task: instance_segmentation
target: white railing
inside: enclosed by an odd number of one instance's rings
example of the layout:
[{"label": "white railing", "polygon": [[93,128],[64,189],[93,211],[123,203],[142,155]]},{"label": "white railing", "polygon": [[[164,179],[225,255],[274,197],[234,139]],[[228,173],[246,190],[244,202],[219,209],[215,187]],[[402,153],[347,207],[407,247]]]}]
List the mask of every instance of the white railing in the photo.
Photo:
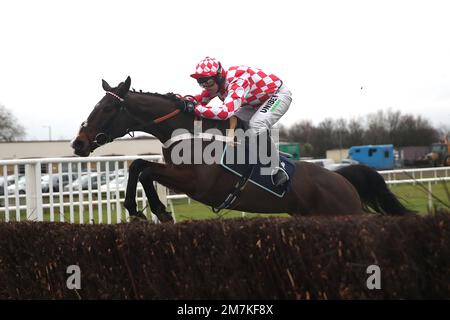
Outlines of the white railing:
[{"label": "white railing", "polygon": [[413,184],[413,185],[420,184],[427,190],[428,209],[431,211],[433,207],[433,185],[439,183],[446,182],[450,181],[450,167],[434,167],[432,168],[404,169],[400,169],[384,171],[378,171],[384,178],[388,185]]},{"label": "white railing", "polygon": [[[134,160],[140,158],[150,161],[162,162],[162,156],[129,156],[74,158],[53,158],[10,160],[0,160],[0,189],[4,190],[0,195],[0,221],[21,221],[28,220],[37,221],[93,223],[110,223],[127,221],[129,217],[127,212],[123,207],[126,185],[111,185],[110,177],[125,177],[125,183],[128,175],[128,166]],[[441,181],[450,181],[450,167],[436,168],[406,169],[383,171],[379,171],[389,185],[422,183],[428,185],[429,196],[428,201],[431,209],[432,203],[432,185]],[[179,198],[187,198],[187,195],[169,195],[167,189],[156,183],[156,188],[161,201],[170,207],[174,216],[174,207],[172,201]],[[151,216],[144,191],[138,183],[137,196],[138,207],[145,208],[146,216]],[[85,188],[76,189],[73,185],[75,178],[82,176],[89,177]],[[48,190],[43,190],[44,186],[42,180],[44,175],[42,168],[48,176]],[[8,186],[8,177],[12,177],[12,182],[15,186]],[[24,177],[20,178],[20,171],[24,167]],[[156,222],[156,217],[152,216],[152,220]],[[68,178],[64,183],[64,176]]]},{"label": "white railing", "polygon": [[[435,179],[433,182],[437,183],[442,178],[446,178],[450,177],[450,167],[434,167],[430,168],[405,169],[378,171],[385,179],[389,184],[393,181],[412,180]],[[415,181],[409,182],[411,183]]]},{"label": "white railing", "polygon": [[[117,184],[111,188],[110,177],[128,177],[128,165],[134,160],[140,158],[150,161],[162,162],[162,156],[156,155],[154,156],[130,156],[75,158],[48,158],[38,159],[4,160],[0,161],[0,176],[3,177],[0,187],[3,191],[0,195],[0,219],[7,222],[12,220],[19,221],[27,220],[38,221],[49,221],[89,223],[107,223],[120,222],[129,217],[123,206],[124,187]],[[137,193],[138,206],[142,208],[147,207],[147,203],[144,191],[139,183]],[[167,189],[161,185],[156,184],[156,189],[162,202],[167,205]],[[87,184],[84,189],[74,187],[75,177],[86,176]],[[43,191],[42,168],[48,173],[48,191]],[[25,170],[24,178],[20,178],[19,171],[22,166]],[[13,186],[8,186],[8,177],[13,176]],[[146,211],[147,215],[151,213],[148,207]],[[153,220],[157,219],[152,215]]]}]

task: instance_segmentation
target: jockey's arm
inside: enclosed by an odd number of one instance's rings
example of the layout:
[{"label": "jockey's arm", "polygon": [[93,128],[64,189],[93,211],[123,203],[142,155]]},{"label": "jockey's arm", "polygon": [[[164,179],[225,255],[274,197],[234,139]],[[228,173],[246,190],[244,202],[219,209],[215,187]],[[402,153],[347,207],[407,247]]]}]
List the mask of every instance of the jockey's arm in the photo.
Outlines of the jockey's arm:
[{"label": "jockey's arm", "polygon": [[236,111],[241,107],[244,98],[250,89],[250,86],[247,80],[242,79],[238,79],[230,83],[227,95],[224,100],[222,104],[217,106],[211,106],[201,103],[198,104],[195,108],[195,113],[201,117],[214,119],[221,120],[225,120],[233,116]]},{"label": "jockey's arm", "polygon": [[212,97],[210,97],[207,90],[205,90],[200,93],[200,94],[194,96],[195,99],[197,103],[197,105],[207,105],[212,99]]}]

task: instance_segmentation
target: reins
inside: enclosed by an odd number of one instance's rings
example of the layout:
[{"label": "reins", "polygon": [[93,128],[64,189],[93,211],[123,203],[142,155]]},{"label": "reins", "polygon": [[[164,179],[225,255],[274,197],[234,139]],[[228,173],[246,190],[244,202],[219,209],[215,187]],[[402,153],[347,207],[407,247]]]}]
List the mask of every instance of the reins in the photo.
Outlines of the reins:
[{"label": "reins", "polygon": [[[127,134],[134,138],[134,131],[137,131],[152,127],[161,123],[179,114],[181,111],[179,108],[165,115],[152,120],[151,122],[147,122],[136,116],[129,111],[127,107],[123,104],[125,99],[114,93],[110,91],[106,91],[106,94],[108,94],[119,100],[120,104],[120,112],[125,112],[130,117],[134,120],[140,124],[136,127],[127,129]],[[112,141],[111,137],[105,132],[99,132],[96,136],[93,142],[100,146]],[[111,122],[115,117],[108,121]]]},{"label": "reins", "polygon": [[[106,92],[106,93],[111,95],[120,101],[121,105],[121,110],[122,110],[126,111],[128,115],[129,115],[135,120],[144,124],[142,120],[136,117],[128,111],[128,109],[123,105],[122,104],[125,100],[113,92],[107,91]],[[153,124],[158,124],[175,116],[179,113],[181,112],[180,108],[175,110],[163,116],[157,118],[152,121]]]}]

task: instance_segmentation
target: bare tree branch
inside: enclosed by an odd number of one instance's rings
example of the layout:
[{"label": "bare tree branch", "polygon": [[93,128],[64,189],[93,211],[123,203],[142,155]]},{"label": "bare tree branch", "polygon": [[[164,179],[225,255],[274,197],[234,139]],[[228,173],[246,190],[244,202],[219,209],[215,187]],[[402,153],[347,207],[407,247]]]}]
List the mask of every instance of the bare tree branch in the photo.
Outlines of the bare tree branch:
[{"label": "bare tree branch", "polygon": [[18,123],[18,121],[10,111],[2,105],[0,105],[0,141],[12,141],[22,139],[25,135],[25,131],[23,127]]}]

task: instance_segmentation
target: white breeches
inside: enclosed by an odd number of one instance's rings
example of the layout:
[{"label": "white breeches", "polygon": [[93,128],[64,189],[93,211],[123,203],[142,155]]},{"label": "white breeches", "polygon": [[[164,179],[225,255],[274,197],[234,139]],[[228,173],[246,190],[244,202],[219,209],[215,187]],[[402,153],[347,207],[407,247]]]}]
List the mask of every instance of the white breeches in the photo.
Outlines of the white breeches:
[{"label": "white breeches", "polygon": [[236,117],[249,122],[250,129],[254,130],[257,135],[264,131],[268,131],[287,111],[292,101],[291,93],[283,84],[279,90],[275,93],[257,109],[252,106],[247,105],[243,106],[235,113]]}]

